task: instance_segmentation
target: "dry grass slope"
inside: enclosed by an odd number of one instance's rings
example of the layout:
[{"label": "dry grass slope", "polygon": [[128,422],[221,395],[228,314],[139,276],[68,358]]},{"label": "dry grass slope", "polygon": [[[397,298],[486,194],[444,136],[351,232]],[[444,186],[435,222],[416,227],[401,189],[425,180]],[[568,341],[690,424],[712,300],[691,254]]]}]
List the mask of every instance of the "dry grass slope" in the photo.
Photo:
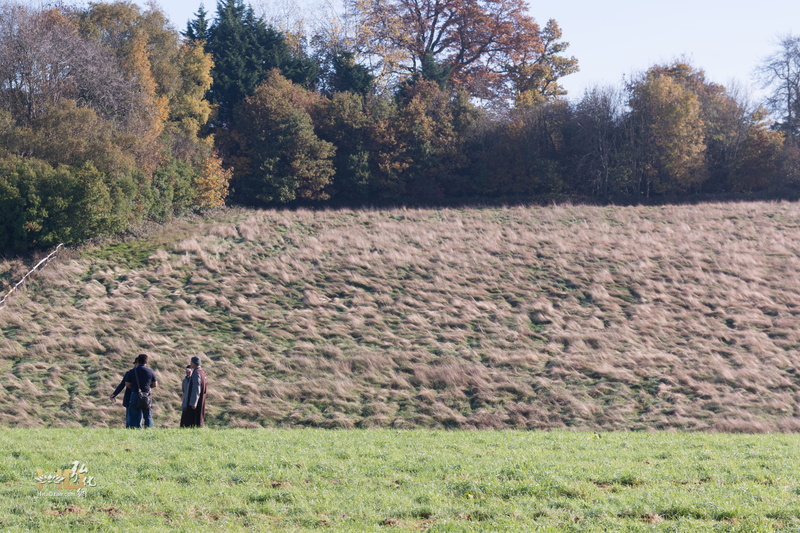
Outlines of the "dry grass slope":
[{"label": "dry grass slope", "polygon": [[[56,261],[0,314],[0,424],[19,426],[120,426],[123,413],[106,399],[136,352],[150,352],[162,381],[155,418],[158,425],[178,425],[182,369],[188,357],[198,353],[208,356],[210,423],[231,426],[393,427],[667,429],[742,431],[790,431],[800,429],[800,356],[800,206],[792,203],[745,203],[671,207],[587,207],[358,211],[229,211],[207,222],[179,222],[144,240],[90,246]],[[18,262],[0,263],[0,275],[8,280],[23,269]]]}]

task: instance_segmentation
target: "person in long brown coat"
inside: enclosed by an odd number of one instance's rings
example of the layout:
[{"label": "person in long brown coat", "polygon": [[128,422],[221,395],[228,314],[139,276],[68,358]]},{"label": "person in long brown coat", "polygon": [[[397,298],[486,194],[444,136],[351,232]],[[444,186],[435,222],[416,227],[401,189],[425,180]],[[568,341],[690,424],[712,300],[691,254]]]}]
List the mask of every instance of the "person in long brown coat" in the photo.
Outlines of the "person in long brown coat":
[{"label": "person in long brown coat", "polygon": [[207,388],[206,375],[204,371],[201,367],[201,362],[199,356],[192,357],[190,366],[192,370],[191,376],[188,376],[188,383],[184,378],[184,392],[182,406],[182,414],[180,424],[181,427],[204,427],[205,408]]}]

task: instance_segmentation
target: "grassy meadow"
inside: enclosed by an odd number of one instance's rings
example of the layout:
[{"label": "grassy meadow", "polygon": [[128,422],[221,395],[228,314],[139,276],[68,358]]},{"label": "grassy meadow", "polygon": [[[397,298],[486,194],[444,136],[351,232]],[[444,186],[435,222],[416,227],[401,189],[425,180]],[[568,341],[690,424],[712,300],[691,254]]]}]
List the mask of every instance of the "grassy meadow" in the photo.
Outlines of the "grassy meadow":
[{"label": "grassy meadow", "polygon": [[[16,428],[0,430],[0,528],[4,531],[343,531],[388,531],[477,532],[487,531],[564,532],[637,531],[746,532],[797,531],[800,527],[800,435],[741,435],[709,433],[465,431],[421,430],[228,429],[216,430],[157,429],[146,431],[89,428],[31,429]],[[39,495],[37,473],[67,468],[78,460],[95,480],[84,497]]]},{"label": "grassy meadow", "polygon": [[[208,219],[178,221],[141,237],[101,242],[66,251],[0,311],[0,425],[19,427],[121,427],[123,410],[107,398],[138,352],[150,353],[162,385],[156,392],[155,424],[164,427],[178,426],[182,371],[190,355],[201,354],[209,377],[208,425],[232,427],[413,428],[481,428],[625,430],[668,429],[737,432],[790,432],[798,429],[800,314],[800,205],[786,202],[647,207],[569,206],[450,209],[224,211]],[[0,262],[0,278],[8,285],[21,276],[31,264],[15,259]]]}]

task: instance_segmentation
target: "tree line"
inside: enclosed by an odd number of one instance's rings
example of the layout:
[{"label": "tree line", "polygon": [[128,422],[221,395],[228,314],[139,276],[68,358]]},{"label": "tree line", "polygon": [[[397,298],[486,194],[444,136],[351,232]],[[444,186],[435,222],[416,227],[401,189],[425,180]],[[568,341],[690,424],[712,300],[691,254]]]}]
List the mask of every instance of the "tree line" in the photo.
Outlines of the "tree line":
[{"label": "tree line", "polygon": [[97,235],[119,232],[144,219],[164,220],[187,209],[224,205],[231,173],[223,164],[206,129],[213,110],[205,95],[213,81],[211,76],[212,58],[199,44],[181,38],[161,11],[153,7],[143,10],[128,2],[90,4],[87,8],[59,7],[36,8],[6,1],[0,4],[0,250],[19,251],[81,241]]},{"label": "tree line", "polygon": [[219,0],[214,18],[201,6],[182,32],[175,30],[154,4],[144,10],[129,2],[94,3],[86,7],[32,8],[10,2],[0,3],[0,250],[26,250],[118,231],[144,219],[165,220],[184,211],[233,203],[243,205],[433,203],[569,196],[601,201],[633,202],[701,193],[793,193],[800,182],[798,78],[791,61],[800,62],[797,39],[789,37],[761,67],[762,78],[772,91],[769,110],[751,104],[736,92],[706,80],[703,71],[681,61],[654,66],[617,88],[596,88],[570,102],[558,81],[579,68],[555,20],[539,26],[522,0],[346,0],[344,13],[314,27],[280,25],[261,16],[241,0]]}]

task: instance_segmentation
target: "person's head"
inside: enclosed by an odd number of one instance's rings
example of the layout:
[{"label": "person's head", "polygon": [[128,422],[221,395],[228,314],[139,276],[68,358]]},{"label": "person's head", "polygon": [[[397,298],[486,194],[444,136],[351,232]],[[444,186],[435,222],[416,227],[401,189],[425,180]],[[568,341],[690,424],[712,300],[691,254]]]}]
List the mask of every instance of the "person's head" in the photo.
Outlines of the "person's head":
[{"label": "person's head", "polygon": [[193,370],[193,368],[191,365],[187,365],[185,371],[185,376],[187,377],[191,375]]},{"label": "person's head", "polygon": [[135,366],[138,365],[138,356],[134,359],[133,363]]},{"label": "person's head", "polygon": [[148,362],[148,355],[143,353],[138,355],[137,360],[138,364],[141,365],[146,365]]},{"label": "person's head", "polygon": [[200,357],[194,355],[191,359],[191,368],[196,368],[201,366],[201,362]]}]

